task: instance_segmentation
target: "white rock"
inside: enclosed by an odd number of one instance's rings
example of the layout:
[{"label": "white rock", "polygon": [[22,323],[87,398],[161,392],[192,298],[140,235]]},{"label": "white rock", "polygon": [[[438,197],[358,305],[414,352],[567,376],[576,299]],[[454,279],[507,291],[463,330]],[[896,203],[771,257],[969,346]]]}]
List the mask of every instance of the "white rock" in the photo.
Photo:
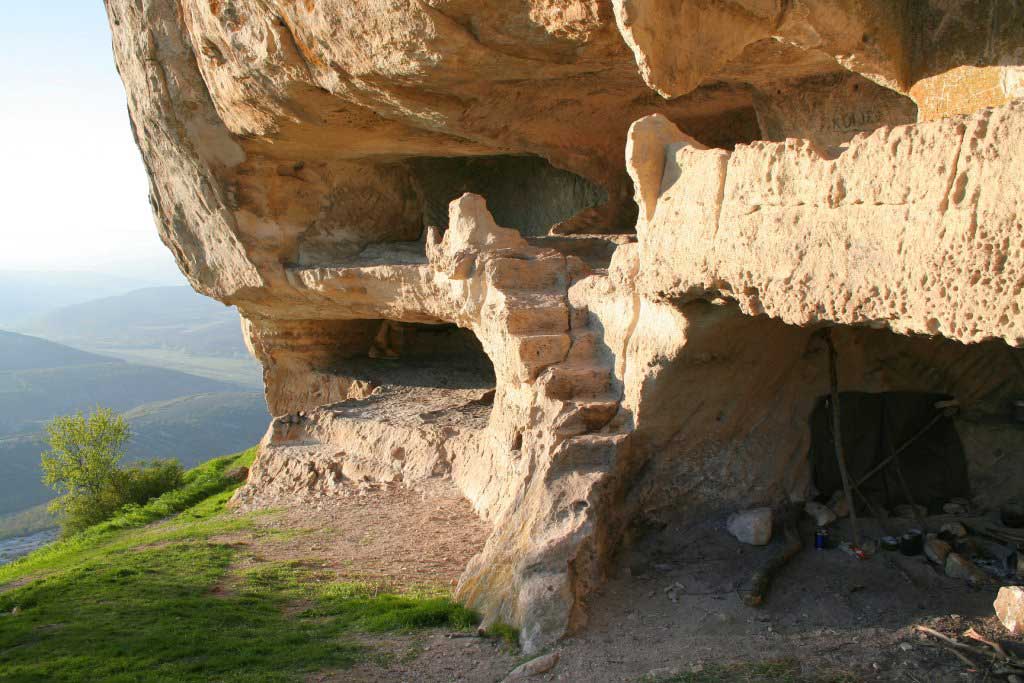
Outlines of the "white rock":
[{"label": "white rock", "polygon": [[522,680],[548,672],[557,665],[559,658],[559,652],[553,652],[546,655],[541,656],[524,663],[512,671],[504,680],[507,683]]},{"label": "white rock", "polygon": [[768,507],[761,507],[735,513],[728,518],[727,523],[728,531],[741,542],[753,545],[765,545],[771,540],[772,528],[772,510]]},{"label": "white rock", "polygon": [[1018,635],[1024,634],[1024,588],[1017,586],[1001,587],[993,605],[996,614],[1002,624],[1011,634]]},{"label": "white rock", "polygon": [[807,515],[814,519],[815,523],[818,527],[823,527],[827,526],[836,520],[837,516],[830,508],[823,504],[811,501],[807,503],[804,509]]}]

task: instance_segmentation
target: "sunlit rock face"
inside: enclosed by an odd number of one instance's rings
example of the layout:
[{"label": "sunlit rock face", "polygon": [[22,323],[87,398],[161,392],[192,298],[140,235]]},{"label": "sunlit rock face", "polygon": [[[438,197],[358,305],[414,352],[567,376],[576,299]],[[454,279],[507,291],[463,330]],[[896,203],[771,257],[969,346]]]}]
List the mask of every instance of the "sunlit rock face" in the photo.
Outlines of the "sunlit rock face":
[{"label": "sunlit rock face", "polygon": [[369,481],[412,486],[443,476],[455,482],[495,532],[464,572],[457,594],[486,616],[518,625],[530,652],[585,624],[587,602],[631,528],[808,494],[808,415],[829,384],[821,329],[833,328],[842,391],[925,391],[955,394],[973,482],[995,497],[1010,495],[1024,478],[991,470],[993,449],[1020,449],[1020,433],[998,422],[1013,397],[1023,395],[1024,188],[1024,23],[1019,3],[926,0],[920,3],[753,0],[476,1],[106,0],[117,63],[125,83],[133,127],[150,175],[152,205],[160,234],[196,290],[238,307],[252,352],[263,363],[268,403],[275,417],[241,498],[268,491],[294,496]]}]

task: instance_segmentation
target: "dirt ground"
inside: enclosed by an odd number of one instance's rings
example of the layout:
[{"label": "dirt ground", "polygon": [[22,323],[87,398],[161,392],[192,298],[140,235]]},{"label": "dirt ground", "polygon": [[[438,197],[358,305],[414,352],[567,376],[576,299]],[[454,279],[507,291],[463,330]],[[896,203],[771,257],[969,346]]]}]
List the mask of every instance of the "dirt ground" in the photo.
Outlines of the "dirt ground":
[{"label": "dirt ground", "polygon": [[[973,670],[913,628],[923,624],[953,637],[970,628],[1024,650],[1020,637],[1010,639],[992,612],[997,586],[976,589],[946,576],[923,559],[886,551],[861,561],[837,549],[820,551],[807,547],[780,573],[764,607],[754,609],[741,601],[751,574],[769,550],[742,545],[725,532],[723,520],[716,519],[685,529],[668,528],[644,539],[619,559],[607,584],[589,600],[587,627],[558,644],[559,662],[551,671],[531,679],[541,681],[618,682],[669,678],[722,664],[783,659],[798,662],[806,679],[928,682],[997,680],[983,670]],[[344,579],[384,580],[397,586],[454,585],[465,563],[482,545],[489,530],[450,484],[440,483],[427,492],[395,488],[299,501],[253,501],[252,506],[284,506],[279,513],[259,517],[258,527],[304,531],[282,537],[257,533],[246,540],[263,559],[295,559],[322,565]],[[380,682],[498,682],[524,658],[497,641],[436,631],[406,636],[391,635],[366,641],[382,655],[352,670],[317,674],[310,681]],[[809,547],[811,528],[802,530]]]}]

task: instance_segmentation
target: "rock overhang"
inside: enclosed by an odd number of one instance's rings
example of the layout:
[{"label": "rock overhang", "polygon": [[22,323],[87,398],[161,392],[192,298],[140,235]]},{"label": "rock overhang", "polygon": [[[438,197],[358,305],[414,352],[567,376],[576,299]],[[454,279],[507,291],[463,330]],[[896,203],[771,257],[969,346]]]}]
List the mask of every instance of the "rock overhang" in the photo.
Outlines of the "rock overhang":
[{"label": "rock overhang", "polygon": [[[625,527],[670,507],[706,510],[751,498],[768,503],[806,487],[806,408],[821,391],[821,359],[814,329],[834,325],[847,387],[937,389],[975,397],[979,412],[993,416],[1020,382],[1013,378],[1023,336],[1020,162],[1024,117],[1017,76],[1023,44],[1013,3],[953,3],[925,2],[913,14],[889,3],[764,2],[666,3],[655,0],[469,5],[456,2],[385,4],[216,2],[149,0],[108,0],[115,52],[150,181],[157,228],[195,288],[240,308],[250,346],[262,362],[275,424],[249,486],[273,486],[275,472],[347,449],[359,455],[315,486],[399,473],[405,486],[433,476],[451,477],[495,531],[465,574],[458,593],[486,615],[522,626],[527,649],[536,649],[585,622],[585,597],[601,580]],[[445,323],[470,331],[494,368],[494,404],[460,431],[453,458],[430,429],[416,437],[413,457],[367,457],[383,435],[330,405],[348,405],[372,422],[376,400],[407,406],[408,392],[379,390],[345,365],[386,349],[405,326]],[[279,437],[298,428],[313,450]],[[455,413],[476,399],[439,402]],[[964,382],[955,368],[972,367],[976,382]]]}]

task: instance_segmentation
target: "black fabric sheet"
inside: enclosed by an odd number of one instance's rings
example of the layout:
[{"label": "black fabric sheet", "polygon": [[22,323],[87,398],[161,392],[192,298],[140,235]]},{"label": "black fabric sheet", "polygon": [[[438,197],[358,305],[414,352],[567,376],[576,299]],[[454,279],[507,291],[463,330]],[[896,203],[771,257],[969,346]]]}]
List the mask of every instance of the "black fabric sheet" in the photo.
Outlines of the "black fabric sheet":
[{"label": "black fabric sheet", "polygon": [[[934,403],[952,398],[946,395],[908,392],[868,393],[846,392],[840,394],[841,427],[845,457],[851,477],[854,483],[906,442],[937,414]],[[942,417],[897,458],[914,502],[928,506],[930,513],[940,513],[942,504],[955,497],[967,497],[969,493],[968,475],[963,447],[952,418]],[[826,396],[818,401],[811,418],[812,443],[809,455],[817,488],[826,497],[843,488],[834,450],[832,431],[830,397]],[[894,468],[888,465],[861,486],[862,493],[890,511],[894,505],[908,502]],[[859,510],[865,506],[856,495]]]}]

